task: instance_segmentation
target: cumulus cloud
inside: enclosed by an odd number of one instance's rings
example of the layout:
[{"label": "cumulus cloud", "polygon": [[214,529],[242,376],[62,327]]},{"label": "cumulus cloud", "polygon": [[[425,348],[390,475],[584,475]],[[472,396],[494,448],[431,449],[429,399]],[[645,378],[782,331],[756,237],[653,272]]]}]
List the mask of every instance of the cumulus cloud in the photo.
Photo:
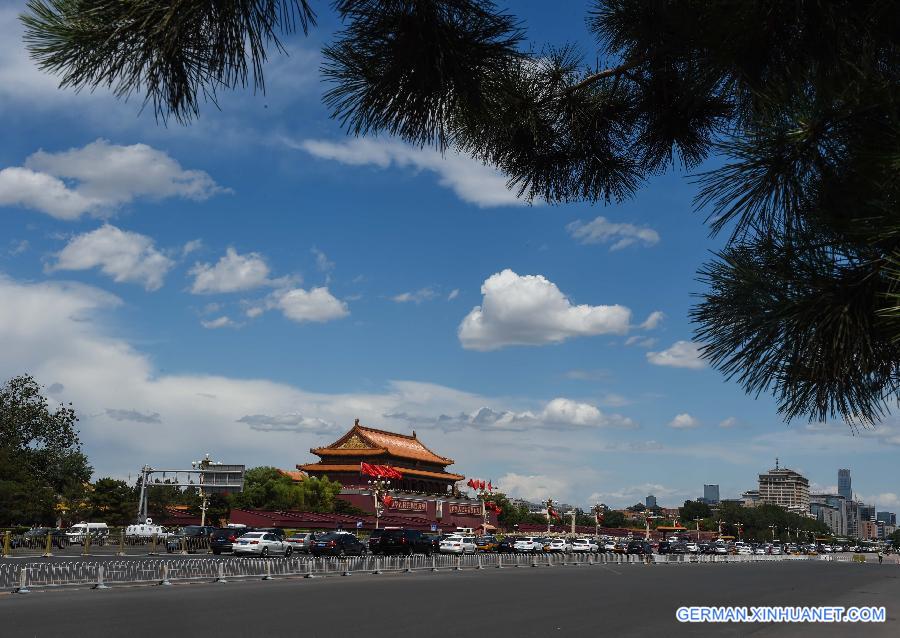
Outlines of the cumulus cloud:
[{"label": "cumulus cloud", "polygon": [[505,176],[476,160],[450,150],[444,154],[429,148],[417,148],[389,139],[356,138],[347,141],[335,142],[309,139],[299,143],[284,140],[289,146],[301,149],[316,157],[355,166],[371,165],[385,170],[392,166],[436,173],[440,185],[450,189],[462,200],[480,207],[515,206],[526,205],[507,186]]},{"label": "cumulus cloud", "polygon": [[270,270],[264,258],[257,253],[238,254],[234,247],[228,247],[224,256],[216,264],[204,263],[197,263],[189,273],[195,277],[190,292],[198,294],[227,293],[248,290],[272,284],[269,278]]},{"label": "cumulus cloud", "polygon": [[704,368],[706,364],[700,357],[699,347],[694,343],[680,339],[667,349],[657,352],[650,352],[646,353],[646,357],[649,362],[654,365],[694,369],[700,369]]},{"label": "cumulus cloud", "polygon": [[277,415],[256,414],[252,415],[245,415],[236,421],[248,425],[250,429],[265,432],[299,432],[326,433],[335,431],[338,427],[333,423],[314,417],[306,417],[299,414],[287,414]]},{"label": "cumulus cloud", "polygon": [[101,138],[83,147],[55,153],[40,150],[27,158],[23,166],[8,167],[0,170],[0,206],[18,206],[39,211],[63,220],[75,220],[86,214],[98,216],[107,215],[138,198],[156,200],[177,197],[200,201],[228,190],[221,187],[204,171],[185,169],[166,153],[144,144],[116,145]]},{"label": "cumulus cloud", "polygon": [[453,300],[457,298],[459,294],[459,289],[453,289],[448,295],[447,300],[449,301]]},{"label": "cumulus cloud", "polygon": [[687,413],[682,413],[675,416],[668,424],[669,427],[676,429],[690,429],[699,427],[700,423],[696,418]]},{"label": "cumulus cloud", "polygon": [[214,319],[208,320],[201,320],[201,324],[203,328],[210,329],[229,328],[238,327],[238,324],[228,317],[223,315]]},{"label": "cumulus cloud", "polygon": [[470,427],[478,429],[523,431],[532,429],[589,428],[633,428],[638,426],[632,419],[618,414],[606,414],[594,405],[560,397],[547,402],[541,410],[532,411],[496,410],[485,405],[471,411],[454,414],[442,414],[438,416],[414,415],[404,412],[384,413],[384,417],[408,422],[434,425],[449,430]]},{"label": "cumulus cloud", "polygon": [[660,311],[653,311],[647,318],[644,322],[640,324],[639,328],[646,330],[652,330],[658,327],[665,318],[665,314]]},{"label": "cumulus cloud", "polygon": [[346,317],[349,313],[348,305],[331,294],[327,287],[316,287],[308,290],[300,288],[289,289],[275,293],[272,299],[272,304],[280,310],[286,318],[296,322],[325,322]]},{"label": "cumulus cloud", "polygon": [[731,416],[726,418],[719,423],[719,427],[722,428],[727,429],[735,427],[739,424],[738,418]]},{"label": "cumulus cloud", "polygon": [[56,262],[48,267],[48,271],[75,270],[85,270],[97,268],[117,282],[128,282],[141,284],[148,290],[157,290],[162,286],[165,276],[175,263],[156,249],[152,238],[134,232],[124,231],[112,225],[106,224],[96,230],[73,237],[63,249],[56,256]]},{"label": "cumulus cloud", "polygon": [[627,223],[617,223],[609,221],[605,217],[599,216],[593,220],[586,223],[576,219],[565,227],[571,236],[583,244],[611,244],[609,251],[616,251],[638,242],[646,246],[652,246],[660,242],[660,236],[656,231],[646,226],[642,227]]},{"label": "cumulus cloud", "polygon": [[533,502],[542,502],[550,495],[558,496],[566,492],[569,488],[568,482],[564,479],[557,476],[551,476],[540,474],[533,474],[529,475],[513,473],[507,473],[495,481],[498,490],[512,497],[524,499]]},{"label": "cumulus cloud", "polygon": [[605,334],[623,334],[628,331],[631,313],[629,309],[620,305],[573,305],[554,283],[540,275],[521,276],[511,270],[507,269],[489,277],[482,286],[482,305],[474,308],[461,322],[458,333],[461,344],[467,349],[487,351],[514,345],[542,345],[561,342],[569,338]]},{"label": "cumulus cloud", "polygon": [[398,303],[411,303],[419,304],[425,301],[431,300],[437,296],[437,294],[431,287],[427,287],[414,291],[401,293],[392,297],[391,300]]},{"label": "cumulus cloud", "polygon": [[162,423],[160,414],[156,412],[150,413],[143,413],[136,410],[116,409],[107,408],[105,411],[106,416],[116,421],[127,421],[148,424],[157,424]]}]

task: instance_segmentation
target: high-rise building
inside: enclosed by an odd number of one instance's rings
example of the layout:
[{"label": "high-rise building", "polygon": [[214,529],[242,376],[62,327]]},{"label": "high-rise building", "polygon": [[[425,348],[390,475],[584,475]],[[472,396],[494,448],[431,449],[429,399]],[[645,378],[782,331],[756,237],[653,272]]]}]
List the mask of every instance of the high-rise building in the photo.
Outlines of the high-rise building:
[{"label": "high-rise building", "polygon": [[810,501],[809,492],[809,481],[797,472],[790,469],[780,467],[777,457],[775,468],[759,476],[759,499],[761,504],[772,504],[780,506],[795,512],[804,514],[809,512]]},{"label": "high-rise building", "polygon": [[703,502],[709,505],[716,505],[720,502],[719,489],[719,484],[704,484],[704,493]]},{"label": "high-rise building", "polygon": [[820,521],[825,523],[835,536],[846,536],[848,533],[848,525],[847,504],[843,497],[835,494],[810,494],[810,513],[814,515]]},{"label": "high-rise building", "polygon": [[859,513],[859,520],[862,522],[866,521],[870,521],[874,522],[876,519],[876,506],[872,505],[866,505],[860,502],[858,507]]},{"label": "high-rise building", "polygon": [[653,495],[648,495],[645,500],[645,505],[647,509],[654,509],[658,507],[656,497]]},{"label": "high-rise building", "polygon": [[839,469],[838,474],[838,494],[844,498],[848,502],[852,500],[852,491],[850,469]]},{"label": "high-rise building", "polygon": [[896,526],[896,514],[891,512],[883,511],[876,513],[876,522],[882,522],[888,525]]}]

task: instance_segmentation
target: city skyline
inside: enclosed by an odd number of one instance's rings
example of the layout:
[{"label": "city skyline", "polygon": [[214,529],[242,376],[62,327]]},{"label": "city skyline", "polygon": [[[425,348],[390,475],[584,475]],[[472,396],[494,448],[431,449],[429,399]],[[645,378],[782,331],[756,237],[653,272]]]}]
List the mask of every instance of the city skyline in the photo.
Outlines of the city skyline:
[{"label": "city skyline", "polygon": [[[752,398],[700,361],[689,316],[702,260],[721,245],[691,205],[697,189],[680,169],[655,178],[631,200],[609,206],[524,204],[506,186],[502,177],[469,158],[408,147],[388,138],[347,138],[322,105],[318,49],[337,25],[329,15],[309,38],[288,38],[290,57],[274,56],[267,67],[267,96],[228,92],[192,126],[161,125],[136,102],[119,102],[103,90],[76,96],[33,68],[20,41],[19,3],[0,0],[0,105],[8,124],[0,159],[0,339],[9,346],[0,364],[3,379],[30,372],[44,385],[52,402],[72,402],[96,476],[135,477],[143,464],[179,466],[207,452],[226,462],[292,468],[359,418],[370,427],[418,433],[456,459],[460,474],[490,477],[510,495],[535,500],[550,497],[587,507],[598,501],[626,507],[652,494],[669,506],[698,497],[697,487],[715,480],[723,497],[738,497],[778,454],[820,491],[834,488],[834,468],[851,466],[860,497],[884,511],[900,506],[900,489],[892,475],[900,434],[896,417],[853,436],[845,423],[783,423],[770,397]],[[581,8],[522,3],[522,12],[536,41],[589,43]]]}]

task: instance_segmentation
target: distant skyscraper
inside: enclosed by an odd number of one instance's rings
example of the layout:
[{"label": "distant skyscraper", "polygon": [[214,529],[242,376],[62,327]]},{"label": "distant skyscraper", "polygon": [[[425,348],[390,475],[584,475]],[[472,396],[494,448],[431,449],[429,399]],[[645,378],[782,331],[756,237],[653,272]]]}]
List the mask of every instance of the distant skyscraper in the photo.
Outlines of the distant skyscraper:
[{"label": "distant skyscraper", "polygon": [[653,495],[648,495],[645,500],[645,506],[649,509],[657,507],[657,498]]},{"label": "distant skyscraper", "polygon": [[876,521],[886,523],[884,524],[896,526],[896,514],[891,512],[884,511],[876,513]]},{"label": "distant skyscraper", "polygon": [[720,499],[719,490],[719,484],[704,484],[704,502],[711,505],[715,505],[719,503]]},{"label": "distant skyscraper", "polygon": [[838,474],[838,495],[843,496],[846,502],[852,501],[852,493],[850,469],[839,469]]},{"label": "distant skyscraper", "polygon": [[859,515],[859,519],[861,522],[868,521],[876,521],[876,505],[867,505],[860,503],[858,507]]}]

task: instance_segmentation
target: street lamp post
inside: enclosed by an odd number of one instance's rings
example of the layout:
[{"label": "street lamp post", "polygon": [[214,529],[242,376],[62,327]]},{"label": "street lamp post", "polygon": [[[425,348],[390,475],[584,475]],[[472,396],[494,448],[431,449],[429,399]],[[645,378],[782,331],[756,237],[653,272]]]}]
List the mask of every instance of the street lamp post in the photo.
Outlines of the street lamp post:
[{"label": "street lamp post", "polygon": [[381,499],[383,494],[387,493],[390,489],[391,484],[390,480],[377,479],[368,481],[374,499],[375,517],[375,529],[379,529],[379,520],[383,512],[383,505]]},{"label": "street lamp post", "polygon": [[547,532],[549,535],[551,528],[552,524],[551,524],[553,508],[552,509],[553,503],[553,499],[549,497],[546,503],[547,511]]},{"label": "street lamp post", "polygon": [[649,541],[650,537],[650,520],[654,519],[664,518],[661,516],[646,514],[645,517],[645,540]]},{"label": "street lamp post", "polygon": [[775,542],[776,530],[776,526],[777,525],[773,524],[769,526],[771,528],[772,532],[772,537],[773,543]]},{"label": "street lamp post", "polygon": [[700,532],[699,525],[701,520],[704,520],[701,518],[697,518],[693,519],[696,525],[697,540],[699,544],[700,538]]},{"label": "street lamp post", "polygon": [[594,514],[595,522],[595,536],[599,536],[600,519],[606,509],[606,505],[601,503],[597,503],[592,509]]}]

